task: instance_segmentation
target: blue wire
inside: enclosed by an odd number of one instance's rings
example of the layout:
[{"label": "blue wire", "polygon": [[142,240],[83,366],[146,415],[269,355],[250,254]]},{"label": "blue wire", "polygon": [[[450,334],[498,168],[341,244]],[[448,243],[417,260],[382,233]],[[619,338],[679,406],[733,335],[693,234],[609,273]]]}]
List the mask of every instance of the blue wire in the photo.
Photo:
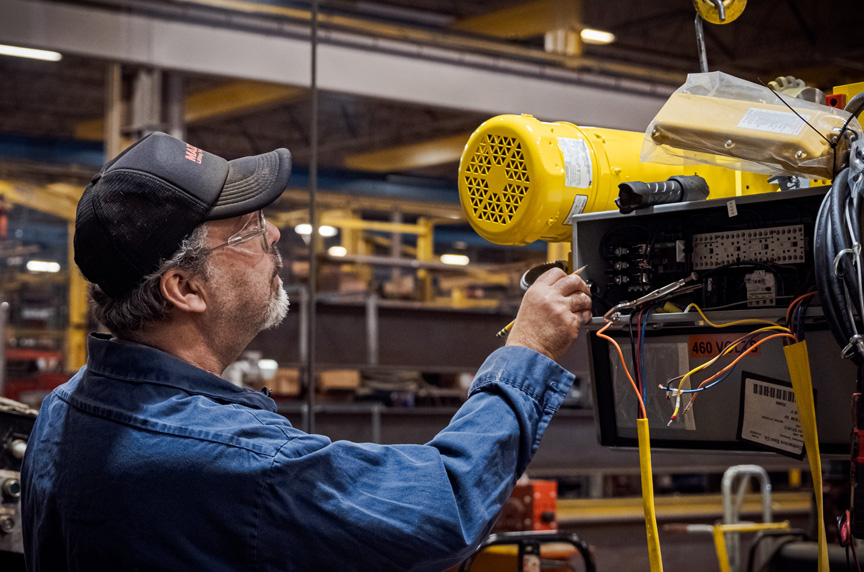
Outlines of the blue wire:
[{"label": "blue wire", "polygon": [[806,299],[802,301],[797,310],[796,331],[794,332],[799,341],[804,341],[804,318],[807,310],[807,306],[810,300]]},{"label": "blue wire", "polygon": [[648,387],[645,379],[644,370],[644,352],[646,332],[650,314],[654,310],[654,305],[650,305],[647,309],[641,331],[640,338],[640,354],[639,359],[640,373],[640,377],[642,381],[643,390],[642,393],[643,403],[647,408],[647,392],[643,389]]},{"label": "blue wire", "polygon": [[[680,393],[684,394],[689,393],[697,393],[706,390],[723,381],[729,377],[735,369],[735,366],[720,377],[705,387],[688,390],[680,390]],[[759,334],[752,334],[741,342],[745,347],[754,336]],[[662,386],[661,389],[668,391],[673,391],[677,392],[678,390],[669,386]],[[751,350],[748,347],[746,351]]]},{"label": "blue wire", "polygon": [[[687,390],[681,390],[680,393],[684,394],[691,393],[695,393],[700,392],[706,390],[723,381],[731,375],[735,368],[732,368],[720,377],[710,384],[704,387],[695,389]],[[661,389],[669,391],[677,391],[679,390],[666,386]]]}]

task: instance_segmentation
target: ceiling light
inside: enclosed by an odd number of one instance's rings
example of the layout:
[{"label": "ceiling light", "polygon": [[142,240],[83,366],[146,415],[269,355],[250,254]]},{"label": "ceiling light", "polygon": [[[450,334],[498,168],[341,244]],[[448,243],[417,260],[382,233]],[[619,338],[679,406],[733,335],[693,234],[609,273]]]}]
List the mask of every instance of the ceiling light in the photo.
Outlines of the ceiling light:
[{"label": "ceiling light", "polygon": [[334,257],[343,257],[347,255],[347,249],[343,246],[332,246],[327,251],[328,255]]},{"label": "ceiling light", "polygon": [[583,42],[590,44],[608,44],[615,41],[615,35],[609,32],[587,28],[583,28],[580,33]]},{"label": "ceiling light", "polygon": [[440,260],[443,264],[463,266],[467,265],[470,261],[469,257],[465,255],[453,254],[445,254],[440,256]]},{"label": "ceiling light", "polygon": [[60,263],[55,262],[32,260],[27,263],[26,267],[29,271],[34,272],[44,272],[55,273],[60,271]]},{"label": "ceiling light", "polygon": [[[338,229],[332,226],[327,225],[323,225],[318,228],[319,235],[326,237],[333,237],[338,233]],[[294,229],[297,234],[304,235],[310,235],[312,231],[312,226],[308,223],[302,223],[295,226]]]},{"label": "ceiling light", "polygon": [[12,46],[0,44],[0,55],[14,56],[49,61],[58,61],[62,59],[62,55],[58,52]]}]

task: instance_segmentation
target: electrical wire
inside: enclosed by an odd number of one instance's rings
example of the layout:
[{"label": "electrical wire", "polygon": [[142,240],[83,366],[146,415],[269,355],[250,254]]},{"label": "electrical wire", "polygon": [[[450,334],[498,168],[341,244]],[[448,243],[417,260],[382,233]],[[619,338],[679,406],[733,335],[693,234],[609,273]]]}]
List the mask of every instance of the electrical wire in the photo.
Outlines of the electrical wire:
[{"label": "electrical wire", "polygon": [[[710,321],[699,306],[694,303],[690,303],[683,312],[687,313],[691,308],[697,309],[696,310],[706,323],[715,328],[722,328],[739,325],[752,324],[766,324],[772,326],[780,327],[776,323],[769,320],[757,319],[748,319],[738,320],[722,324],[716,324]],[[788,332],[789,332],[788,328],[783,328]]]},{"label": "electrical wire", "polygon": [[612,326],[612,322],[607,322],[607,324],[597,332],[597,336],[610,342],[616,349],[618,353],[626,375],[630,382],[638,398],[639,406],[642,418],[647,419],[647,415],[644,402],[641,393],[636,384],[627,367],[620,345],[612,338],[604,333],[607,330]]},{"label": "electrical wire", "polygon": [[[737,320],[722,324],[716,324],[709,319],[698,305],[690,303],[686,308],[685,313],[692,308],[696,310],[706,323],[715,328],[722,328],[739,325],[750,324],[768,324],[763,327],[740,337],[727,346],[716,356],[707,362],[700,365],[681,376],[677,376],[668,381],[666,386],[660,385],[661,389],[670,392],[675,399],[675,404],[673,412],[667,425],[671,425],[677,418],[681,407],[681,399],[684,394],[690,394],[690,399],[683,411],[684,414],[691,409],[699,392],[707,390],[728,378],[739,361],[754,349],[766,341],[780,337],[796,339],[789,328],[781,326],[768,320],[754,319]],[[697,388],[685,390],[683,386],[694,375],[710,367],[723,357],[736,350],[741,347],[740,355],[721,370],[704,380]],[[750,342],[761,334],[773,331],[781,332],[765,337],[750,346]],[[675,381],[679,381],[676,389],[671,386]],[[793,305],[800,300],[793,301]]]},{"label": "electrical wire", "polygon": [[[667,425],[669,425],[677,419],[681,403],[681,397],[685,394],[690,394],[690,399],[682,412],[685,415],[692,407],[698,394],[720,383],[729,377],[740,360],[756,348],[766,341],[780,337],[786,337],[795,338],[790,333],[782,332],[768,336],[749,346],[750,341],[760,334],[777,329],[786,329],[779,326],[773,328],[764,328],[743,336],[727,346],[718,356],[692,370],[686,374],[670,380],[666,386],[660,385],[661,389],[672,393],[676,400],[674,410]],[[722,369],[700,383],[697,388],[686,390],[682,388],[688,379],[696,373],[711,366],[719,359],[735,350],[740,345],[744,345],[740,355]],[[677,388],[671,387],[672,382],[681,379]]]},{"label": "electrical wire", "polygon": [[[643,393],[642,394],[643,401],[647,407],[647,392],[645,389],[647,385],[644,378],[644,371],[643,371],[645,362],[644,353],[646,331],[651,312],[656,308],[656,304],[650,304],[645,310],[644,319],[639,340],[639,365],[640,387]],[[642,315],[640,310],[640,320]]]},{"label": "electrical wire", "polygon": [[635,312],[631,312],[628,322],[629,324],[629,333],[631,344],[630,343],[631,353],[631,362],[633,366],[637,385],[639,391],[644,393],[644,389],[640,375],[639,361],[638,356],[638,343],[636,334],[639,330],[638,323],[634,332],[633,318],[638,314]]}]

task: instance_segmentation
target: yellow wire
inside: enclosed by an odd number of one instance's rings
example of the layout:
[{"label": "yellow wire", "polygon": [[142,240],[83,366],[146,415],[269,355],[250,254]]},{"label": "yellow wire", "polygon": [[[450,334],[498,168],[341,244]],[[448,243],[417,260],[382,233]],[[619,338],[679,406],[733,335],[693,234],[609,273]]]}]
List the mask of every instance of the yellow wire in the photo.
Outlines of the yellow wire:
[{"label": "yellow wire", "polygon": [[[701,364],[687,373],[682,377],[678,387],[679,391],[683,386],[685,381],[689,379],[693,375],[704,369],[709,367],[722,357],[733,351],[738,344],[746,338],[752,335],[768,331],[780,331],[784,333],[790,333],[787,328],[774,324],[770,326],[763,327],[743,335],[734,342],[730,344],[719,354],[707,362]],[[717,327],[725,327],[723,326],[714,326]],[[675,379],[673,378],[670,383]]]},{"label": "yellow wire", "polygon": [[700,307],[693,302],[686,307],[684,311],[687,312],[690,308],[694,308],[700,315],[706,323],[715,328],[723,328],[736,325],[762,323],[781,328],[788,333],[791,333],[789,329],[781,326],[769,320],[755,319],[748,319],[738,320],[722,324],[715,324],[709,320]]},{"label": "yellow wire", "polygon": [[[725,348],[716,356],[710,360],[698,366],[680,377],[680,381],[675,395],[680,396],[684,385],[691,377],[700,371],[709,367],[722,357],[727,355],[744,340],[748,337],[752,335],[769,331],[779,331],[783,333],[790,333],[789,329],[766,320],[740,320],[729,324],[715,325],[709,321],[695,304],[691,304],[687,307],[692,307],[696,308],[705,320],[714,327],[724,327],[736,323],[740,324],[746,322],[768,323],[772,325],[757,329],[752,332],[743,335]],[[670,422],[676,418],[680,407],[680,399],[676,399],[676,405],[670,420]],[[672,377],[667,383],[667,387],[677,379]]]}]

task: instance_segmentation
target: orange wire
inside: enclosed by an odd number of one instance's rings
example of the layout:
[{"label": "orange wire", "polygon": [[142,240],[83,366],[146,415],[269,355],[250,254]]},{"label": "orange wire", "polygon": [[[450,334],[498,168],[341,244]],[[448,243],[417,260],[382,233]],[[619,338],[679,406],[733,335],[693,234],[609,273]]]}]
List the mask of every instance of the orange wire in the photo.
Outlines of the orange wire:
[{"label": "orange wire", "polygon": [[597,332],[597,336],[610,342],[616,349],[619,355],[624,371],[632,386],[637,396],[639,405],[642,415],[642,417],[647,419],[647,413],[643,402],[642,395],[637,386],[628,369],[621,349],[618,343],[612,338],[602,333],[612,326],[612,322],[607,322],[607,324]]},{"label": "orange wire", "polygon": [[[797,339],[794,335],[785,333],[778,333],[766,337],[760,340],[750,348],[739,356],[724,368],[702,382],[696,389],[702,388],[706,384],[715,379],[723,373],[732,368],[751,351],[770,339],[781,337],[787,337],[797,341]],[[699,394],[694,392],[693,396],[688,404],[688,408],[692,406]]]},{"label": "orange wire", "polygon": [[786,326],[788,329],[791,318],[792,311],[796,304],[805,298],[814,295],[818,292],[814,291],[813,292],[809,292],[797,298],[792,301],[787,309],[786,318]]}]

